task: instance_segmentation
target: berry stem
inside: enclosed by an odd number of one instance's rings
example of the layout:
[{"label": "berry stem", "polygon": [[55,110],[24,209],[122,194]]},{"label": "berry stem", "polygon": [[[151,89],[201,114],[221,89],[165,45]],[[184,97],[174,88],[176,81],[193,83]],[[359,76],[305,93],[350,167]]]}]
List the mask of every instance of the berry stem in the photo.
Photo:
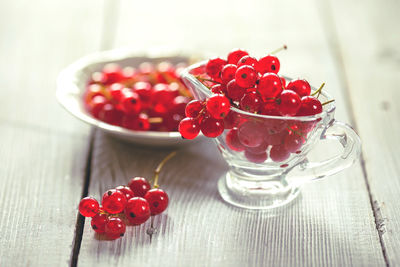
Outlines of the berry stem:
[{"label": "berry stem", "polygon": [[154,188],[158,188],[159,187],[158,182],[159,174],[162,168],[168,160],[175,156],[177,152],[175,151],[173,151],[164,158],[157,167],[154,172],[154,181],[153,186]]},{"label": "berry stem", "polygon": [[321,104],[323,106],[330,103],[336,101],[333,99],[331,100],[330,100]]},{"label": "berry stem", "polygon": [[152,117],[148,119],[149,123],[152,123],[150,124],[155,123],[155,124],[157,123],[161,123],[163,122],[163,118],[161,117]]},{"label": "berry stem", "polygon": [[317,94],[318,94],[317,98],[318,98],[322,90],[325,85],[325,83],[322,83],[318,90],[311,94],[311,96],[313,96]]},{"label": "berry stem", "polygon": [[272,55],[277,53],[283,50],[286,50],[287,49],[287,45],[283,45],[283,46],[276,49],[269,53],[270,54]]}]

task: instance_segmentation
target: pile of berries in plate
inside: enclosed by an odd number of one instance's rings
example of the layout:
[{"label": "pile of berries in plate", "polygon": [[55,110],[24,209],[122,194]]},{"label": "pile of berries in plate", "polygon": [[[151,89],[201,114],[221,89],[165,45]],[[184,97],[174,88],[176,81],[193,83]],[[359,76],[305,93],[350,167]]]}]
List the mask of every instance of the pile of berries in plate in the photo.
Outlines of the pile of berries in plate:
[{"label": "pile of berries in plate", "polygon": [[155,65],[146,61],[136,68],[130,67],[121,68],[118,64],[112,63],[105,65],[101,72],[95,72],[88,83],[84,97],[85,107],[92,116],[107,123],[118,126],[137,131],[177,131],[179,122],[184,116],[185,105],[192,99],[191,94],[181,82],[178,73],[186,64],[180,63],[175,66],[168,62],[162,62]]},{"label": "pile of berries in plate", "polygon": [[94,197],[86,197],[81,200],[79,206],[79,211],[82,216],[87,217],[92,217],[91,226],[96,233],[103,234],[109,239],[116,239],[124,235],[126,229],[126,225],[140,225],[147,221],[150,217],[161,213],[166,210],[169,200],[167,193],[158,187],[158,177],[162,167],[168,160],[176,154],[175,150],[165,157],[155,170],[153,189],[148,181],[142,177],[136,177],[131,179],[127,186],[119,186],[114,189],[107,190],[102,196],[101,205]]},{"label": "pile of berries in plate", "polygon": [[[227,59],[219,58],[211,59],[204,65],[190,72],[213,93],[203,100],[193,100],[187,104],[185,112],[186,117],[180,122],[179,131],[184,138],[193,139],[201,132],[207,137],[214,138],[220,136],[225,139],[220,141],[224,143],[234,152],[243,152],[246,159],[251,162],[262,163],[269,158],[275,162],[282,162],[288,159],[291,153],[301,153],[300,149],[306,142],[308,133],[313,130],[318,119],[305,121],[293,119],[300,116],[309,116],[319,114],[324,110],[319,98],[323,85],[311,95],[311,86],[305,79],[298,79],[287,82],[285,78],[278,75],[280,68],[279,59],[273,55],[267,55],[259,59],[252,57],[246,51],[238,49],[228,53]],[[270,116],[255,116],[254,114]]]}]

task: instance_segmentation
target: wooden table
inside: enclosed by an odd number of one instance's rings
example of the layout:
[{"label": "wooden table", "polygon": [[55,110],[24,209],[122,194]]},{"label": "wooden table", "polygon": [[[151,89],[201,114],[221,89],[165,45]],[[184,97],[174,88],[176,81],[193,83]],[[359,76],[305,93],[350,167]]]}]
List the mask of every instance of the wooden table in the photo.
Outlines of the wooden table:
[{"label": "wooden table", "polygon": [[[400,167],[399,149],[400,117],[400,36],[399,1],[294,0],[282,1],[261,0],[247,1],[178,1],[88,0],[83,1],[13,0],[0,3],[0,181],[0,266],[220,266],[400,266]],[[171,198],[170,206],[165,214],[155,217],[154,225],[159,231],[150,239],[146,233],[151,221],[138,227],[129,227],[125,237],[116,241],[102,241],[95,238],[89,222],[77,216],[77,206],[81,197],[88,194],[98,198],[105,190],[127,182],[131,176],[151,176],[153,168],[171,150],[144,148],[117,141],[89,127],[68,114],[55,101],[55,78],[62,68],[87,53],[123,46],[143,48],[165,45],[191,53],[224,55],[234,47],[243,47],[257,55],[262,55],[284,43],[288,44],[289,50],[280,54],[282,71],[289,76],[307,78],[314,86],[326,81],[326,88],[337,100],[337,118],[353,125],[363,140],[363,153],[360,161],[345,171],[321,181],[305,185],[301,197],[296,203],[278,214],[263,212],[250,212],[234,208],[222,202],[216,188],[217,179],[227,168],[214,146],[208,142],[182,149],[165,167],[161,182]]]}]

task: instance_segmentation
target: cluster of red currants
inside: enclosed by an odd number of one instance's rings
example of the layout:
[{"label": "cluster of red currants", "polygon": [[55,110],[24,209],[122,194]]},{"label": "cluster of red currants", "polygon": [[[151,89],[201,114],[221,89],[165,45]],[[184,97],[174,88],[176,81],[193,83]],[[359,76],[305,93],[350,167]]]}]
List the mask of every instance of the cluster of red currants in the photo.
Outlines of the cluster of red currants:
[{"label": "cluster of red currants", "polygon": [[88,84],[84,96],[84,101],[86,108],[92,116],[107,123],[138,131],[177,131],[179,122],[184,116],[185,105],[192,99],[191,94],[181,82],[178,74],[185,65],[183,63],[175,66],[168,62],[162,62],[156,65],[148,62],[143,62],[137,69],[130,67],[121,68],[118,64],[111,63],[104,66],[101,72],[94,72]]},{"label": "cluster of red currants", "polygon": [[[210,59],[204,67],[194,70],[194,74],[198,80],[211,90],[212,95],[204,100],[193,100],[187,104],[185,112],[186,117],[179,123],[179,130],[183,138],[193,139],[201,132],[208,137],[216,137],[222,134],[225,129],[230,129],[225,138],[228,147],[234,151],[244,151],[244,155],[249,161],[259,163],[264,162],[268,157],[268,150],[272,161],[281,162],[289,158],[290,153],[300,153],[299,149],[306,141],[306,137],[315,125],[315,121],[306,123],[292,119],[284,119],[290,117],[309,116],[321,113],[324,108],[318,98],[324,84],[315,92],[311,95],[311,86],[305,79],[292,80],[287,83],[285,78],[278,75],[280,68],[279,59],[273,55],[268,55],[259,59],[252,57],[244,50],[236,49],[229,53],[226,60],[221,58]],[[255,114],[266,115],[276,117],[270,119],[266,117],[255,119],[238,112],[232,111],[231,107]],[[271,53],[272,54],[287,47],[285,46]]]},{"label": "cluster of red currants", "polygon": [[169,200],[167,193],[158,187],[158,176],[164,163],[176,154],[172,152],[161,162],[155,171],[153,190],[150,184],[144,177],[136,177],[131,179],[127,186],[119,186],[114,189],[107,190],[102,196],[101,205],[94,197],[86,197],[81,200],[79,206],[79,211],[82,216],[87,217],[92,217],[91,224],[94,231],[100,234],[104,234],[109,239],[116,239],[124,235],[127,224],[134,225],[140,225],[147,221],[151,216],[159,214],[166,210]]}]

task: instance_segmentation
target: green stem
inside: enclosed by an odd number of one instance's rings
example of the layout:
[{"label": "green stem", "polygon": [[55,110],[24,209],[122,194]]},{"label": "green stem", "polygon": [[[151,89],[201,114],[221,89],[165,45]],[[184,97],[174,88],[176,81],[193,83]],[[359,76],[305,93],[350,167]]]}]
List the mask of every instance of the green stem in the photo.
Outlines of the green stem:
[{"label": "green stem", "polygon": [[164,158],[157,167],[154,172],[154,182],[153,186],[154,188],[158,188],[159,187],[158,182],[159,174],[162,168],[168,160],[175,156],[177,152],[175,151],[173,151]]},{"label": "green stem", "polygon": [[272,55],[277,53],[283,50],[286,50],[287,49],[287,45],[283,45],[283,46],[277,49],[276,49],[269,53],[270,54]]}]

